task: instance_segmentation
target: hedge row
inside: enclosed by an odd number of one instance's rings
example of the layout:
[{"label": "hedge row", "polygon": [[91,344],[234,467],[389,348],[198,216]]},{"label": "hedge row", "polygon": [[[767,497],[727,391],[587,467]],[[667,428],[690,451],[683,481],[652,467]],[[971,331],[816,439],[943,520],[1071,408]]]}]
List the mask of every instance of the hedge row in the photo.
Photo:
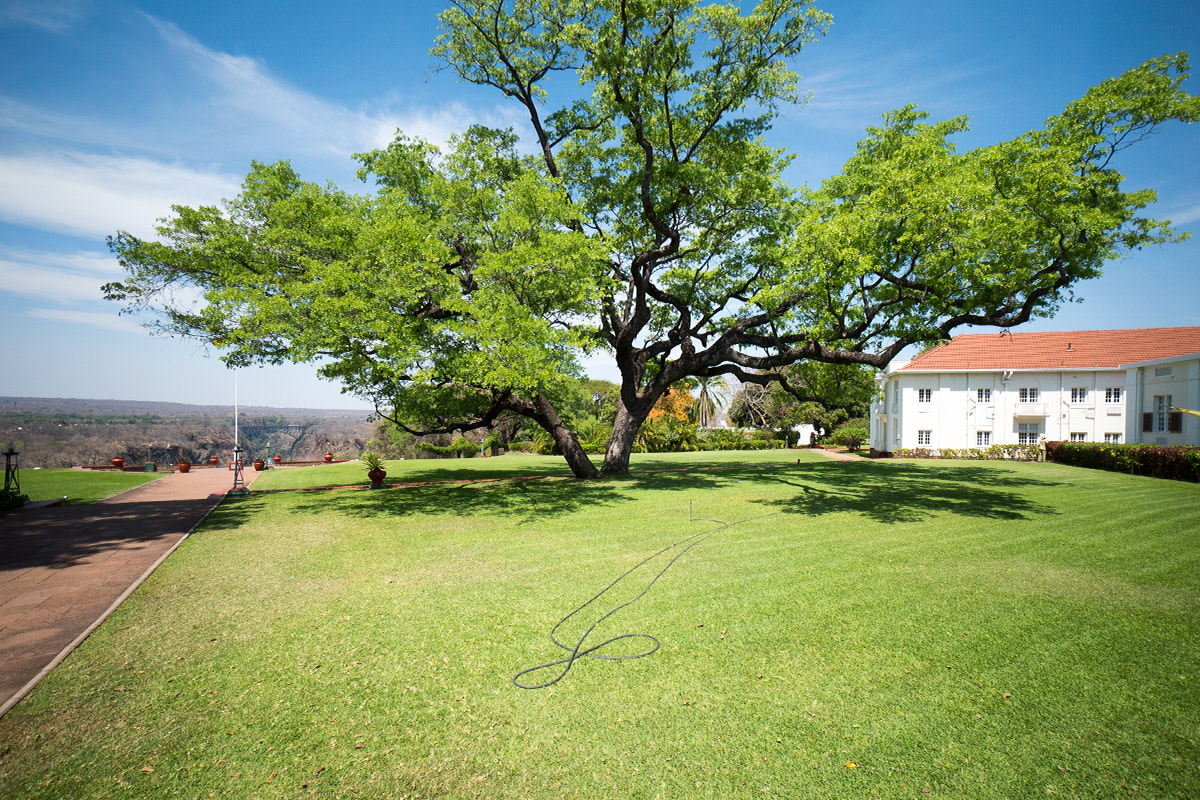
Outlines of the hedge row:
[{"label": "hedge row", "polygon": [[890,455],[900,458],[991,460],[1035,461],[1038,456],[1038,445],[1002,444],[994,444],[986,448],[965,448],[961,449],[949,448],[934,449],[928,448],[899,448]]},{"label": "hedge row", "polygon": [[1058,463],[1152,477],[1196,482],[1200,482],[1200,447],[1186,446],[1164,446],[1129,444],[1055,442],[1047,442],[1047,458]]}]

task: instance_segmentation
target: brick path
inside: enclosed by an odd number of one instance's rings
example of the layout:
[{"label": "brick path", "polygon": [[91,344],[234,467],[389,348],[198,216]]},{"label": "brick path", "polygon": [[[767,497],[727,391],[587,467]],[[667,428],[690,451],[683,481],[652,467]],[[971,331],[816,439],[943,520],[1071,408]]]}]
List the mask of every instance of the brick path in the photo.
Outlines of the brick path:
[{"label": "brick path", "polygon": [[[187,474],[175,473],[97,503],[12,512],[0,517],[0,716],[5,713],[110,614],[221,500],[232,484],[232,473],[224,468],[194,469]],[[258,473],[248,469],[244,473],[247,484],[252,484]]]}]

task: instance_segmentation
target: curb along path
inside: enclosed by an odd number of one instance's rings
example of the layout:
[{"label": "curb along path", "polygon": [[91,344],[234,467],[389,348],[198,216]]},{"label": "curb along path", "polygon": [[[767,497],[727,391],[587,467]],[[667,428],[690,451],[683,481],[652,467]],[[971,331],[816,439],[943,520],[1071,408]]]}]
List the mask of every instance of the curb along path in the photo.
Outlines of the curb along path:
[{"label": "curb along path", "polygon": [[[174,473],[94,504],[45,508],[12,513],[0,517],[0,716],[7,712],[76,647],[168,556],[189,533],[218,505],[232,484],[232,473],[226,469],[194,469],[186,474]],[[259,473],[249,470],[243,473],[248,486]]]}]

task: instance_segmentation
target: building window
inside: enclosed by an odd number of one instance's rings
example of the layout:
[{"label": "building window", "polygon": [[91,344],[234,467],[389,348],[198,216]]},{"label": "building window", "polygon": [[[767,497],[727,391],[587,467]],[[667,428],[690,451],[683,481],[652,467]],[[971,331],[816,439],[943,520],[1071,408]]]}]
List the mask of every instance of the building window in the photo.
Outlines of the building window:
[{"label": "building window", "polygon": [[1172,367],[1157,367],[1155,370],[1155,377],[1158,378],[1167,377],[1171,377],[1173,373]]},{"label": "building window", "polygon": [[1070,432],[1070,442],[1086,442],[1087,438],[1086,433],[1082,432]]},{"label": "building window", "polygon": [[1121,442],[1121,433],[1105,433],[1104,438],[1105,443],[1110,443],[1117,444]]},{"label": "building window", "polygon": [[1122,400],[1122,387],[1108,387],[1105,391],[1105,402],[1112,404],[1120,403]]},{"label": "building window", "polygon": [[977,402],[982,403],[991,403],[991,395],[992,391],[991,388],[977,388]]},{"label": "building window", "polygon": [[1170,394],[1162,396],[1155,396],[1153,405],[1154,411],[1143,413],[1142,432],[1158,432],[1181,433],[1183,428],[1182,411],[1173,410],[1173,398]]},{"label": "building window", "polygon": [[932,430],[917,430],[917,445],[931,445],[932,441]]},{"label": "building window", "polygon": [[1039,397],[1039,389],[1035,387],[1021,387],[1019,390],[1019,402],[1024,403],[1034,403],[1038,401]]},{"label": "building window", "polygon": [[1086,403],[1088,391],[1085,387],[1073,387],[1071,390],[1071,403]]},{"label": "building window", "polygon": [[991,443],[991,431],[977,431],[976,439],[977,439],[976,445],[979,447],[988,447]]},{"label": "building window", "polygon": [[1041,423],[1018,423],[1018,443],[1027,445],[1030,444],[1036,444],[1041,431]]},{"label": "building window", "polygon": [[918,388],[918,403],[930,403],[932,400],[932,389],[928,388]]},{"label": "building window", "polygon": [[1157,432],[1164,432],[1168,430],[1168,419],[1171,408],[1173,404],[1173,395],[1154,396],[1155,420],[1155,425],[1154,430]]}]

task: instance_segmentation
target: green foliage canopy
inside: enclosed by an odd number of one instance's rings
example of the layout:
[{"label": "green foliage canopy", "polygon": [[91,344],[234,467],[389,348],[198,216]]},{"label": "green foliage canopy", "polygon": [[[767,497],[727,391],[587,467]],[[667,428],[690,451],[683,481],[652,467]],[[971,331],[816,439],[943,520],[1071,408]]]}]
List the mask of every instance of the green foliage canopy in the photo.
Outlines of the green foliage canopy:
[{"label": "green foliage canopy", "polygon": [[[401,135],[388,148],[360,156],[360,178],[376,183],[376,193],[364,197],[301,181],[288,164],[254,165],[239,196],[222,207],[177,208],[154,242],[119,233],[109,241],[130,276],[105,288],[112,299],[161,308],[166,329],[218,342],[230,363],[326,360],[321,369],[411,430],[446,431],[491,425],[504,414],[520,414],[545,429],[577,475],[596,475],[559,406],[578,393],[579,351],[611,353],[622,379],[602,471],[624,473],[637,432],[660,396],[682,379],[733,376],[744,383],[787,385],[786,367],[805,362],[882,368],[907,345],[946,338],[961,325],[1015,325],[1056,309],[1074,285],[1126,250],[1177,238],[1167,225],[1140,215],[1154,193],[1123,190],[1112,158],[1165,122],[1200,118],[1200,102],[1180,89],[1188,68],[1185,55],[1159,57],[1097,86],[1038,130],[990,147],[958,154],[950,138],[967,127],[964,117],[935,123],[913,106],[892,111],[863,140],[843,171],[814,189],[794,190],[781,179],[789,156],[764,140],[779,107],[801,99],[791,61],[831,20],[805,0],[760,0],[750,10],[692,0],[451,0],[434,52],[464,80],[493,87],[523,107],[539,155],[520,158],[513,133],[470,128],[442,151]],[[189,308],[171,288],[199,287],[204,303]],[[561,79],[574,77],[580,90],[558,94]]]}]

